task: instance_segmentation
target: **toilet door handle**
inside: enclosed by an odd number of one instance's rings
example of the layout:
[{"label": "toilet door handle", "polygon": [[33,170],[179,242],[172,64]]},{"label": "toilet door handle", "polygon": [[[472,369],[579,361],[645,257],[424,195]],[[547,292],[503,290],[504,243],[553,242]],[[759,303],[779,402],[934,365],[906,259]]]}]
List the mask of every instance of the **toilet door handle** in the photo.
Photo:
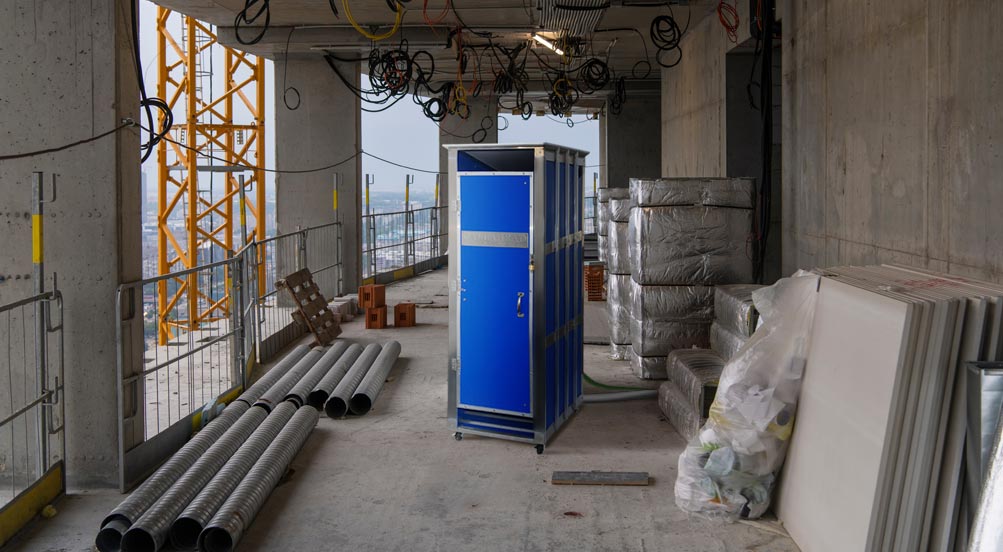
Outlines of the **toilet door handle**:
[{"label": "toilet door handle", "polygon": [[523,297],[524,297],[524,292],[518,292],[517,295],[516,314],[518,318],[524,318],[525,316],[521,309]]}]

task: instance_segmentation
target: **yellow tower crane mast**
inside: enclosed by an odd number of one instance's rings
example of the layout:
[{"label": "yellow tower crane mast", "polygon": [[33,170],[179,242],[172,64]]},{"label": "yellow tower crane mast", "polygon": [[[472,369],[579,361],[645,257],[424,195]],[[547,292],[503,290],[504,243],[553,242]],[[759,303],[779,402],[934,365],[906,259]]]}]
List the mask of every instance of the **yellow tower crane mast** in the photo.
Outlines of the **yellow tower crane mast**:
[{"label": "yellow tower crane mast", "polygon": [[[264,184],[265,136],[264,59],[220,45],[212,26],[168,9],[158,7],[157,20],[158,75],[156,95],[166,100],[174,114],[174,126],[167,138],[158,145],[158,274],[164,275],[203,265],[214,260],[222,260],[251,241],[265,239],[265,188]],[[231,303],[228,268],[215,271],[199,271],[158,283],[158,341],[164,345],[179,331],[192,331],[209,322],[227,318],[234,307]],[[258,265],[259,283],[264,284],[263,264]],[[244,221],[246,212],[246,238],[242,238],[240,224]],[[222,72],[214,70],[221,60]]]}]

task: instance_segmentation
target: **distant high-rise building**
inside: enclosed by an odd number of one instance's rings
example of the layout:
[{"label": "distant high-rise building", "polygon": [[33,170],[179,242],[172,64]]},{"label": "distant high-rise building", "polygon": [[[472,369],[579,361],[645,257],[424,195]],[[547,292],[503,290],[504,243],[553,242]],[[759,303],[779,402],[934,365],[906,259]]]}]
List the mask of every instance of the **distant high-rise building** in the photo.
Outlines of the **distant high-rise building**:
[{"label": "distant high-rise building", "polygon": [[153,220],[152,214],[149,209],[148,185],[146,172],[141,171],[141,208],[142,216],[141,218],[143,225]]}]

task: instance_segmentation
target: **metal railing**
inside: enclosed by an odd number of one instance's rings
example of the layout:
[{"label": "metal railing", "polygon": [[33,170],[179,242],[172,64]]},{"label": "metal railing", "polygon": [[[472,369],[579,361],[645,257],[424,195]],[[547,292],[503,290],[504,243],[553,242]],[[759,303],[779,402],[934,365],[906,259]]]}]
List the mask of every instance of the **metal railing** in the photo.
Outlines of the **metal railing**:
[{"label": "metal railing", "polygon": [[584,234],[595,234],[597,229],[596,223],[597,206],[597,196],[593,195],[594,196],[585,196],[584,200]]},{"label": "metal railing", "polygon": [[445,235],[444,222],[447,212],[444,206],[394,212],[366,214],[362,218],[363,232],[362,255],[364,279],[414,265],[438,258],[442,255],[442,239]]},{"label": "metal railing", "polygon": [[[221,303],[228,294],[241,306],[243,254],[225,260],[169,274],[120,285],[116,294],[116,311],[122,315],[116,334],[119,438],[119,466],[135,466],[134,470],[124,470],[119,486],[124,489],[153,466],[142,460],[130,461],[127,453],[135,451],[134,457],[153,458],[155,450],[143,451],[144,445],[178,440],[169,438],[155,439],[185,419],[190,429],[192,414],[205,410],[209,419],[218,397],[242,385],[244,376],[243,312],[228,301]],[[176,320],[191,321],[188,302],[177,301],[166,311],[157,308],[165,296],[175,296],[179,285],[202,290],[194,307],[203,310],[216,309],[223,314],[197,324],[174,324]],[[158,338],[158,328],[171,327],[168,341],[162,343]]]},{"label": "metal railing", "polygon": [[[251,366],[266,359],[306,331],[291,318],[293,308],[276,290],[275,283],[287,274],[309,267],[325,295],[331,298],[342,294],[341,223],[332,223],[252,242],[226,260],[118,286],[115,311],[121,314],[116,335],[118,398],[120,489],[125,492],[186,441],[192,432],[214,416],[224,401],[242,388]],[[163,308],[165,298],[176,297],[180,285],[201,290],[194,308],[221,314],[193,325],[188,301],[167,301],[168,309]],[[163,327],[170,330],[167,340],[160,339]]]},{"label": "metal railing", "polygon": [[308,267],[322,293],[329,299],[343,295],[342,226],[339,221],[272,237],[256,243],[254,263],[259,267],[258,274],[264,274],[263,284],[255,288],[259,293],[254,302],[257,306],[255,330],[259,359],[267,359],[291,339],[299,335],[297,328],[291,328],[291,314],[294,307],[290,298],[277,292],[276,282],[291,273]]},{"label": "metal railing", "polygon": [[[65,488],[62,464],[65,457],[62,299],[59,291],[50,291],[0,306],[0,347],[6,346],[6,353],[0,359],[0,510],[31,493],[43,478],[56,477],[59,485],[48,492],[57,494]],[[55,497],[50,495],[43,504]],[[0,536],[5,533],[0,526]]]}]

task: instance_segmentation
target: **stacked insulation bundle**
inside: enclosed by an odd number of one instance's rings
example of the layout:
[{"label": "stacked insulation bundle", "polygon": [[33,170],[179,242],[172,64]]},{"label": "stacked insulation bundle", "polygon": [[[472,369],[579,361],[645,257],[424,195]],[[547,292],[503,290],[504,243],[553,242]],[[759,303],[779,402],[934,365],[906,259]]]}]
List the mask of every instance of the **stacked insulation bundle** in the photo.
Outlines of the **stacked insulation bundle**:
[{"label": "stacked insulation bundle", "polygon": [[596,230],[599,261],[605,263],[607,262],[607,244],[609,213],[609,202],[611,190],[615,195],[622,192],[617,192],[618,188],[599,188],[597,191]]},{"label": "stacked insulation bundle", "polygon": [[663,413],[680,434],[689,441],[696,437],[699,429],[707,420],[724,365],[753,334],[759,322],[759,315],[752,302],[752,292],[764,286],[748,284],[714,286],[714,319],[710,335],[711,349],[678,349],[669,353],[666,364],[667,380],[659,387],[659,405]]},{"label": "stacked insulation bundle", "polygon": [[753,304],[752,297],[752,292],[763,286],[753,284],[736,284],[716,287],[714,299],[715,321],[711,327],[710,340],[711,348],[727,361],[731,359],[753,334],[759,322],[759,315]]},{"label": "stacked insulation bundle", "polygon": [[607,306],[610,329],[611,357],[615,360],[626,360],[630,359],[631,339],[631,265],[628,246],[628,228],[632,202],[628,188],[607,188],[605,193],[608,217],[606,243]]},{"label": "stacked insulation bundle", "polygon": [[628,219],[627,236],[631,278],[631,357],[634,374],[643,379],[666,379],[666,356],[675,349],[708,348],[713,315],[715,285],[753,281],[753,266],[748,243],[753,222],[754,186],[752,179],[671,178],[667,179],[631,179],[630,190],[633,208]]}]

